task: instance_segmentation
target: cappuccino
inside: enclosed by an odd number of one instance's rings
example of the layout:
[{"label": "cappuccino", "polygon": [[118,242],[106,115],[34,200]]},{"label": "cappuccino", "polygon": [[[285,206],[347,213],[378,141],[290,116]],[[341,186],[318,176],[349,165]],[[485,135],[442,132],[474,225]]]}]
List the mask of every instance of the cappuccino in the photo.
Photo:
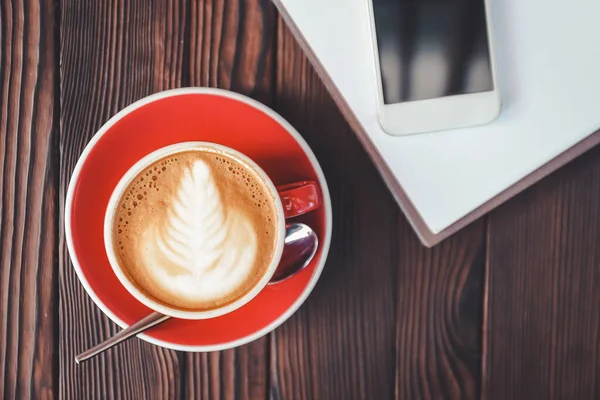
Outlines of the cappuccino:
[{"label": "cappuccino", "polygon": [[219,308],[235,301],[250,291],[263,277],[273,260],[277,243],[278,216],[274,198],[261,176],[251,167],[234,155],[206,146],[171,154],[154,162],[137,174],[122,194],[113,217],[113,245],[120,266],[139,290],[156,301],[170,307],[186,310],[202,311]]}]

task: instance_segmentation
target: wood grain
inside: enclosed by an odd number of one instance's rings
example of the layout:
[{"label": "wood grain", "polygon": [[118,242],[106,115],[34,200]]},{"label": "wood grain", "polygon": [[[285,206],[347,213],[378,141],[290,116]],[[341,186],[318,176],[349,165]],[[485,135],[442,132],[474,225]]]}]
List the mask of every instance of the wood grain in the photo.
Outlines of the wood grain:
[{"label": "wood grain", "polygon": [[279,21],[278,30],[275,109],[295,126],[313,149],[322,166],[330,187],[334,214],[333,240],[328,260],[319,283],[305,304],[290,320],[275,331],[271,346],[271,399],[349,399],[353,398],[378,399],[390,398],[393,394],[394,350],[394,291],[396,255],[393,244],[397,238],[396,225],[399,218],[398,210],[367,156],[283,21]]},{"label": "wood grain", "polygon": [[487,316],[484,328],[485,336],[485,354],[483,394],[486,399],[598,399],[600,395],[600,275],[600,148],[596,148],[492,213],[488,231],[489,250],[487,264]]},{"label": "wood grain", "polygon": [[401,224],[397,250],[399,254],[397,286],[395,395],[399,399],[479,399],[481,383],[481,334],[484,262],[485,258],[484,222],[480,220],[433,248],[428,250],[422,246],[407,223]]},{"label": "wood grain", "polygon": [[53,398],[57,396],[56,383],[57,379],[55,349],[57,337],[55,331],[57,280],[57,203],[58,175],[56,145],[58,123],[55,117],[55,99],[57,92],[55,5],[52,1],[6,1],[0,1],[0,263],[0,397],[5,399],[20,398]]},{"label": "wood grain", "polygon": [[[270,105],[273,97],[273,74],[275,31],[275,11],[269,0],[216,0],[212,1],[192,1],[190,5],[189,26],[189,82],[191,86],[219,87],[244,94]],[[266,336],[254,342],[231,350],[206,354],[185,354],[186,369],[184,393],[185,398],[212,399],[263,399],[267,398],[268,378],[268,355],[269,341]]]},{"label": "wood grain", "polygon": [[275,29],[275,9],[269,0],[206,0],[204,1],[192,1],[190,7],[190,54],[189,69],[191,86],[219,87],[232,90],[252,97],[269,105],[272,97],[273,85]]},{"label": "wood grain", "polygon": [[186,384],[184,398],[189,399],[195,398],[200,399],[267,399],[268,370],[267,361],[268,339],[265,337],[252,343],[233,349],[219,352],[203,353],[189,353],[185,354],[187,371],[185,378]]},{"label": "wood grain", "polygon": [[[182,85],[186,26],[188,4],[178,1],[88,1],[64,0],[61,6],[61,158],[61,221],[64,214],[64,200],[70,176],[80,153],[98,128],[119,110],[136,100],[157,91]],[[71,265],[63,238],[60,256],[60,396],[67,399],[118,398],[144,399],[163,398],[179,398],[183,388],[180,371],[181,360],[177,353],[134,339],[79,366],[74,365],[75,354],[115,334],[118,327],[100,312],[81,286]]]}]

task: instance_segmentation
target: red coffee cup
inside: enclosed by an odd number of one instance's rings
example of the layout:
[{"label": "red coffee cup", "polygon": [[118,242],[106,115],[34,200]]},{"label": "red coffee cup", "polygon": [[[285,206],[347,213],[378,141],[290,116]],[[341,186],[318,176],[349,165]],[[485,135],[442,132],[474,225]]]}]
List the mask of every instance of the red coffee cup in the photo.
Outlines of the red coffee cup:
[{"label": "red coffee cup", "polygon": [[[269,282],[276,271],[281,260],[286,232],[286,218],[293,218],[317,209],[321,203],[320,196],[317,185],[310,181],[305,181],[282,185],[278,189],[268,175],[250,158],[237,150],[215,143],[194,141],[175,144],[161,148],[145,156],[131,167],[124,175],[116,186],[107,205],[104,223],[104,242],[108,258],[115,274],[123,286],[139,301],[154,311],[177,318],[190,319],[204,319],[217,317],[233,311],[243,306],[253,299]],[[121,264],[114,235],[116,222],[115,217],[122,198],[126,193],[132,182],[139,177],[140,173],[159,160],[184,152],[193,150],[212,151],[233,157],[253,171],[255,175],[269,191],[270,196],[274,199],[273,203],[276,215],[275,250],[272,259],[260,279],[251,289],[235,300],[219,307],[201,310],[193,310],[176,307],[160,301],[141,288],[127,271],[125,266]],[[162,285],[160,280],[154,284]],[[196,289],[189,293],[197,293]]]}]

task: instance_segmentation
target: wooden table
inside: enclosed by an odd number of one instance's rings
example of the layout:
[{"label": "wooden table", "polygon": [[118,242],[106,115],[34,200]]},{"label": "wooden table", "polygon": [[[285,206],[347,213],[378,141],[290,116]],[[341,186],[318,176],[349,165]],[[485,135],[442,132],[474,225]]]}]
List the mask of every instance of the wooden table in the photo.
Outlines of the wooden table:
[{"label": "wooden table", "polygon": [[[218,399],[597,399],[600,393],[600,147],[595,149],[431,250],[421,246],[366,154],[269,0],[180,0],[156,1],[0,0],[0,353],[0,398],[131,399],[185,398]],[[117,332],[118,327],[102,314],[83,290],[71,266],[64,241],[63,218],[66,187],[77,158],[96,130],[120,109],[142,97],[161,90],[185,86],[216,86],[247,94],[271,106],[291,122],[307,140],[321,162],[331,188],[335,224],[331,252],[321,280],[307,302],[288,322],[267,336],[241,348],[209,354],[172,352],[134,339],[84,365],[75,366],[73,355]]]}]

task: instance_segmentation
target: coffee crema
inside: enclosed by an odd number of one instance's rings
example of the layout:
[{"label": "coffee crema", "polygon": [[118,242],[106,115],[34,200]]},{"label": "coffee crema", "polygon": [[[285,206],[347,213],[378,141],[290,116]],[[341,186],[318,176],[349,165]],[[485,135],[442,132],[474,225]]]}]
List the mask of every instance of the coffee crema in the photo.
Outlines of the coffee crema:
[{"label": "coffee crema", "polygon": [[120,265],[139,289],[160,303],[180,309],[201,311],[219,308],[237,300],[251,290],[263,277],[272,261],[277,243],[278,216],[273,197],[260,176],[253,168],[231,154],[208,147],[188,150],[165,156],[142,170],[132,181],[122,195],[113,218],[113,244]]}]

